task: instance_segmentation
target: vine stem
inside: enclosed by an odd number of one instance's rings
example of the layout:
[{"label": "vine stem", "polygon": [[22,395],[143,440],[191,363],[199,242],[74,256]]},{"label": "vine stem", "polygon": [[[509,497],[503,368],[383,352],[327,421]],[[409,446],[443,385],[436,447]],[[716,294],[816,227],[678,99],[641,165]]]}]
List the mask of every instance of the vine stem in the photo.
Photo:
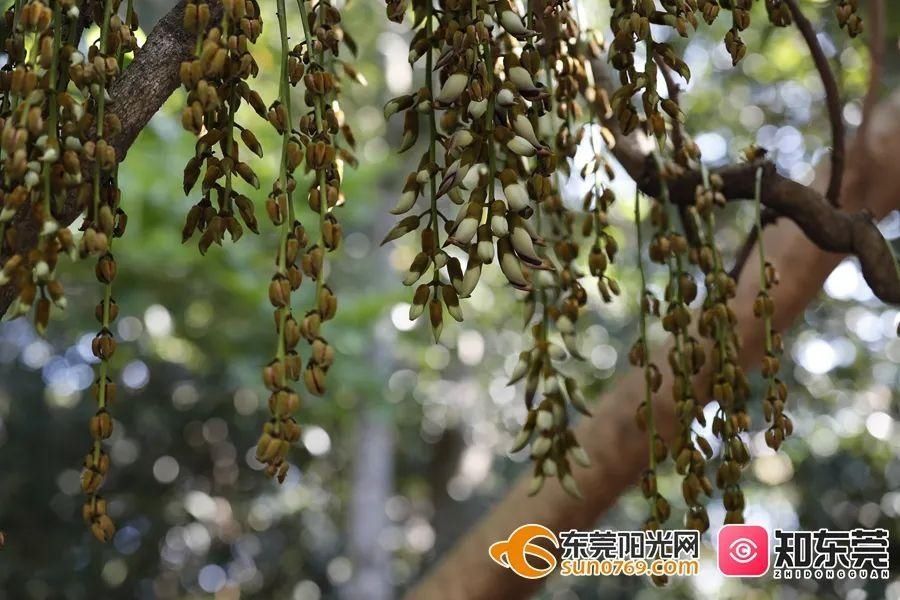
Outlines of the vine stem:
[{"label": "vine stem", "polygon": [[[656,434],[651,389],[651,379],[649,355],[649,348],[646,331],[646,315],[643,309],[644,305],[644,300],[647,296],[646,281],[642,258],[642,243],[640,209],[640,192],[636,185],[634,214],[637,243],[637,262],[641,284],[641,292],[638,304],[640,319],[640,334],[644,352],[643,363],[644,378],[645,382],[644,389],[644,401],[647,408],[647,417],[646,421],[648,436],[649,469],[655,473],[656,465],[656,459],[654,450]],[[658,521],[658,513],[655,500],[649,499],[653,518]]]},{"label": "vine stem", "polygon": [[[762,231],[761,220],[761,203],[762,189],[763,169],[759,168],[756,173],[755,186],[755,214],[757,227],[760,232]],[[765,273],[766,261],[762,235],[759,235],[757,241],[760,271],[760,290],[766,292],[769,288]],[[771,316],[766,312],[764,317],[765,335],[765,347],[767,355],[772,353]]]},{"label": "vine stem", "polygon": [[[324,262],[325,251],[324,232],[325,217],[327,210],[327,186],[324,169],[317,171],[320,198],[319,213],[319,243],[323,253],[323,262],[321,270],[316,279],[316,300],[319,297],[324,286],[325,267]],[[312,61],[313,44],[309,18],[309,12],[306,7],[305,0],[297,0],[298,7],[301,13],[301,19],[307,45],[307,53]],[[316,126],[319,135],[324,135],[324,98],[316,98],[314,109]],[[322,69],[324,67],[324,47],[316,59]],[[320,0],[319,9],[321,15],[323,4]]]},{"label": "vine stem", "polygon": [[[674,299],[673,301],[679,304],[683,303],[679,281],[682,270],[681,256],[675,253],[674,260],[670,258],[667,262],[670,275],[670,283],[674,274],[675,283],[673,287]],[[679,362],[679,366],[684,376],[682,384],[684,392],[688,384],[687,371],[684,359],[682,340],[682,333],[678,332],[673,336],[675,343]],[[660,194],[663,204],[667,209],[671,208],[671,204],[669,196],[668,184],[661,177]],[[658,152],[654,152],[653,155],[659,173],[662,173],[662,161]],[[669,232],[668,226],[666,226],[665,233]]]},{"label": "vine stem", "polygon": [[[104,409],[107,403],[106,388],[109,366],[107,358],[102,358],[98,368],[97,391],[97,401],[98,409]],[[105,54],[108,40],[109,26],[112,10],[112,0],[106,0],[104,4],[103,20],[101,24],[101,32],[99,42],[99,50],[101,54]],[[95,156],[93,187],[93,217],[95,226],[99,224],[100,192],[100,166],[99,161]],[[105,91],[106,81],[96,100],[96,112],[97,116],[96,135],[97,140],[102,139],[104,134]],[[108,331],[110,324],[110,307],[112,295],[111,283],[105,283],[102,305],[102,331]],[[101,450],[101,444],[100,440],[94,440],[93,456],[95,464],[99,459]],[[111,248],[113,236],[109,236],[107,252]]]},{"label": "vine stem", "polygon": [[[61,44],[62,28],[61,22],[62,14],[59,2],[54,5],[54,28],[53,51],[50,68],[49,79],[49,115],[47,128],[48,134],[48,146],[58,147],[57,126],[58,120],[57,83],[58,79],[58,57]],[[44,209],[48,218],[52,218],[51,205],[52,201],[51,176],[51,167],[49,161],[43,165],[44,193]]]},{"label": "vine stem", "polygon": [[[100,361],[99,370],[98,397],[97,399],[99,408],[106,408],[106,382],[108,371],[108,361],[105,359]],[[100,53],[105,53],[108,40],[109,21],[111,17],[112,0],[106,0],[104,6],[103,21],[101,25],[101,34],[99,42]],[[100,186],[100,164],[95,158],[94,180],[93,184],[94,194],[94,215],[95,223],[99,216]],[[97,140],[102,139],[104,126],[105,91],[101,91],[97,98]],[[111,291],[111,283],[105,284],[102,315],[103,316],[102,325],[103,329],[109,329]],[[112,244],[112,236],[109,237],[108,242],[110,249]],[[96,442],[95,453],[99,451],[99,442]]]},{"label": "vine stem", "polygon": [[838,207],[839,203],[844,166],[845,130],[841,110],[840,92],[833,72],[812,25],[803,13],[796,0],[785,0],[797,26],[808,47],[815,66],[822,82],[826,97],[826,103],[832,135],[831,171],[829,177],[829,182],[825,197],[833,206]]},{"label": "vine stem", "polygon": [[[428,48],[426,56],[426,72],[427,86],[432,105],[428,113],[429,129],[429,147],[428,151],[429,163],[429,168],[436,163],[436,156],[437,130],[434,103],[433,58],[433,0],[427,0],[426,32],[428,43]],[[439,228],[435,177],[429,177],[430,207],[431,216],[430,224],[433,229],[436,244],[439,243]],[[438,300],[438,287],[440,283],[440,274],[437,262],[437,253],[433,258],[433,278],[432,282],[434,298]],[[472,1],[473,14],[475,7],[475,0]]]},{"label": "vine stem", "polygon": [[[293,210],[293,203],[287,180],[287,150],[290,140],[291,130],[293,122],[290,89],[288,81],[288,58],[289,48],[285,0],[277,0],[276,8],[279,25],[281,48],[281,56],[279,92],[280,101],[285,108],[287,121],[282,134],[282,146],[281,159],[279,167],[279,186],[286,199],[288,215],[283,215],[280,233],[278,257],[276,263],[276,268],[282,275],[287,276],[287,245],[289,230],[292,224]],[[277,327],[277,335],[276,358],[283,367],[286,353],[284,335],[284,328],[287,320],[288,310],[282,310]],[[286,373],[282,367],[279,383],[282,387],[286,385]],[[280,419],[275,423],[276,431],[280,426]]]}]

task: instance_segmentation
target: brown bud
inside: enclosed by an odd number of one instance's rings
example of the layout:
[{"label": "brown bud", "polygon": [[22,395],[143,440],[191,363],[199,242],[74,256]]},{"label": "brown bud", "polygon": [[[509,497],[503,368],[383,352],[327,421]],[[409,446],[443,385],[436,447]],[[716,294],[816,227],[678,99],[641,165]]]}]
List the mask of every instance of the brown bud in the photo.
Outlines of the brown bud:
[{"label": "brown bud", "polygon": [[115,279],[117,271],[116,263],[112,255],[106,252],[98,261],[95,268],[95,274],[98,281],[104,284],[110,284]]},{"label": "brown bud", "polygon": [[90,430],[91,434],[94,439],[105,439],[109,438],[112,432],[112,420],[108,412],[104,409],[100,409],[90,420]]},{"label": "brown bud", "polygon": [[290,283],[287,278],[281,275],[275,275],[270,282],[268,292],[270,303],[276,307],[285,307],[290,305]]},{"label": "brown bud", "polygon": [[318,395],[322,395],[325,391],[325,371],[319,366],[309,361],[304,372],[304,382],[308,391],[313,394]]}]

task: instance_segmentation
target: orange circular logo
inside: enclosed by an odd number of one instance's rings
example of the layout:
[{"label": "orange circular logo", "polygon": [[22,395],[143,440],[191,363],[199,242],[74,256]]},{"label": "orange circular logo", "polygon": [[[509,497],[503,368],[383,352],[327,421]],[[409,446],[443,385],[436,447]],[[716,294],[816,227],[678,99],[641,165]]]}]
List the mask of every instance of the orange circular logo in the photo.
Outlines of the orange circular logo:
[{"label": "orange circular logo", "polygon": [[[507,540],[494,543],[489,547],[489,555],[496,563],[511,570],[521,577],[529,579],[538,579],[546,576],[554,570],[557,564],[556,556],[547,549],[534,543],[535,539],[542,538],[549,540],[555,549],[560,546],[554,533],[544,526],[536,524],[527,524],[521,526],[514,531]],[[533,557],[547,565],[543,567],[534,566],[534,561],[529,562],[528,557]]]}]

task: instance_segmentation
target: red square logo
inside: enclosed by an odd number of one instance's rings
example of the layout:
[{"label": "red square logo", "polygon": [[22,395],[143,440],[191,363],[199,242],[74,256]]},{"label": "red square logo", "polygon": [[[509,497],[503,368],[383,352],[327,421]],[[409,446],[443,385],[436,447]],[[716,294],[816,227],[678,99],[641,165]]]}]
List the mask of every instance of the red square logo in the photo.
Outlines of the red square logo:
[{"label": "red square logo", "polygon": [[758,577],[763,575],[769,570],[769,537],[766,529],[756,525],[734,524],[723,526],[718,535],[717,552],[717,563],[720,571],[724,576],[741,577]]}]

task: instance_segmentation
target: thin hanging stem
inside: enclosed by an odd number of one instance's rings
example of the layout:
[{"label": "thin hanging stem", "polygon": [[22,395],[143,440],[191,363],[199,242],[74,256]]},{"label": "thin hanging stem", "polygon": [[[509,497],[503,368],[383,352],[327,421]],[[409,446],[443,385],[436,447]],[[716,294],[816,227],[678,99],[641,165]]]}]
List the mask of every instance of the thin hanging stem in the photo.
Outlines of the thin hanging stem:
[{"label": "thin hanging stem", "polygon": [[[649,469],[655,473],[656,465],[655,447],[656,433],[651,390],[651,376],[649,354],[649,346],[647,338],[646,316],[644,306],[648,292],[642,258],[642,242],[640,208],[640,192],[636,186],[634,215],[637,243],[637,262],[641,284],[641,292],[638,303],[640,318],[640,335],[644,353],[643,360],[644,382],[644,403],[646,407],[646,422],[648,438]],[[651,497],[650,502],[653,519],[658,521],[657,503]]]},{"label": "thin hanging stem", "polygon": [[[325,249],[324,228],[328,204],[326,175],[324,168],[317,171],[320,202],[318,214],[319,230],[319,246],[323,253],[323,262],[322,267],[316,278],[316,298],[320,297],[324,284],[324,273],[325,269],[324,260]],[[313,43],[308,11],[304,0],[297,0],[307,45],[308,55],[312,61]],[[315,102],[314,110],[317,133],[321,136],[325,135],[324,125],[325,103],[323,98],[318,97]],[[324,68],[324,47],[315,58],[320,67]],[[320,16],[322,9],[322,4],[320,1],[319,6]]]},{"label": "thin hanging stem", "polygon": [[[433,0],[427,0],[426,33],[428,44],[425,73],[429,95],[432,105],[428,112],[429,132],[429,144],[428,153],[429,167],[435,164],[436,160],[437,129],[434,103],[433,58]],[[430,226],[433,228],[435,243],[439,243],[439,228],[435,178],[429,177]],[[440,274],[437,262],[437,253],[433,258],[433,277],[432,282],[434,289],[434,298],[438,299],[438,288],[440,284]],[[475,8],[475,0],[472,1],[473,15]]]}]

